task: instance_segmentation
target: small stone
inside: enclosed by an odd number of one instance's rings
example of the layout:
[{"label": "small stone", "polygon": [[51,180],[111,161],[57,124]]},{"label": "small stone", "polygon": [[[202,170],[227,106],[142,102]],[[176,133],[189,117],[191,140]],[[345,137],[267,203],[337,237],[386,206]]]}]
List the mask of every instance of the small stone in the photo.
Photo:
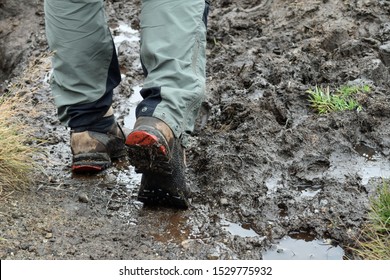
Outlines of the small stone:
[{"label": "small stone", "polygon": [[190,239],[189,239],[182,241],[181,246],[185,249],[189,249],[193,243],[194,242]]},{"label": "small stone", "polygon": [[207,257],[208,260],[218,260],[220,256],[218,255],[220,254],[214,253],[210,254],[208,254]]},{"label": "small stone", "polygon": [[79,202],[83,203],[87,203],[89,202],[89,198],[87,194],[85,193],[80,193],[78,196],[78,198]]},{"label": "small stone", "polygon": [[229,204],[227,199],[225,198],[221,198],[220,200],[220,204],[223,206],[225,206]]},{"label": "small stone", "polygon": [[47,239],[51,239],[53,236],[54,235],[50,232],[46,234],[45,237]]}]

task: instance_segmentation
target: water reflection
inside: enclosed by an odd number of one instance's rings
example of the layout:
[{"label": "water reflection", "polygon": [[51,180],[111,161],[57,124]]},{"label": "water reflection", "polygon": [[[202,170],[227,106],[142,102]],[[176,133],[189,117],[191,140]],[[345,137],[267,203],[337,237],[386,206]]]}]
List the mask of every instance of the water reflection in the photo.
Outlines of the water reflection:
[{"label": "water reflection", "polygon": [[250,229],[250,225],[240,224],[234,223],[224,220],[222,221],[221,222],[222,228],[229,232],[230,234],[242,237],[257,237],[258,235],[251,227]]},{"label": "water reflection", "polygon": [[325,240],[321,240],[315,239],[311,241],[306,241],[302,239],[295,239],[289,236],[286,236],[280,240],[280,241],[262,254],[264,260],[342,260],[344,255],[344,250],[339,246],[334,246]]}]

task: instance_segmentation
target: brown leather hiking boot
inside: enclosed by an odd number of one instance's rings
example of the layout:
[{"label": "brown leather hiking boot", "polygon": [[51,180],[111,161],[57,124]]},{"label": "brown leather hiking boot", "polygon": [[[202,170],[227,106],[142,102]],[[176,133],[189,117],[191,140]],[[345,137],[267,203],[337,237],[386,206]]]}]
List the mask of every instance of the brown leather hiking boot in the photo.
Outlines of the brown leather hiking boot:
[{"label": "brown leather hiking boot", "polygon": [[188,208],[189,204],[188,199],[190,193],[185,181],[185,161],[184,150],[179,139],[175,138],[170,128],[162,121],[156,118],[150,117],[139,117],[136,122],[133,130],[128,136],[126,140],[126,144],[128,148],[129,161],[135,168],[136,172],[143,173],[141,181],[141,186],[138,195],[138,199],[146,205],[155,206],[165,206],[181,208]]},{"label": "brown leather hiking boot", "polygon": [[75,132],[71,131],[71,148],[73,156],[72,171],[76,173],[95,173],[103,170],[107,168],[111,165],[111,159],[114,159],[122,157],[126,155],[125,138],[126,137],[119,125],[115,123],[107,133],[103,133],[91,131]]}]

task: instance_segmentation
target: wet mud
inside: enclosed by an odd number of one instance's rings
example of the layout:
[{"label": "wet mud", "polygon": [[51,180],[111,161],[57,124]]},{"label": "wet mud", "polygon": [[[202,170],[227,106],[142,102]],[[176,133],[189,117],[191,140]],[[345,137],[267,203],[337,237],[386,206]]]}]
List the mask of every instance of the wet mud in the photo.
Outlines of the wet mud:
[{"label": "wet mud", "polygon": [[[43,172],[37,175],[36,183],[27,192],[4,195],[0,200],[0,259],[314,259],[358,259],[349,249],[367,218],[369,201],[384,178],[390,178],[389,91],[390,41],[390,1],[344,1],[336,0],[310,1],[253,0],[249,1],[213,0],[209,16],[207,56],[208,93],[187,151],[187,177],[193,194],[190,208],[186,211],[162,208],[145,208],[137,199],[140,177],[124,159],[105,172],[96,176],[73,176],[70,171],[69,131],[58,124],[46,78],[51,68],[43,29],[42,0],[36,8],[31,25],[32,43],[20,54],[38,61],[38,79],[28,84],[35,89],[33,98],[41,113],[30,121],[39,128],[36,137],[44,139],[45,159],[42,163]],[[119,55],[123,81],[116,91],[114,103],[118,121],[130,127],[134,120],[134,108],[140,100],[138,94],[143,78],[138,55],[139,1],[107,1],[107,13]],[[351,85],[369,84],[372,90],[361,99],[362,110],[340,112],[318,115],[309,104],[307,90],[319,85],[334,89],[346,84]],[[10,70],[9,81],[19,78],[18,73]]]}]

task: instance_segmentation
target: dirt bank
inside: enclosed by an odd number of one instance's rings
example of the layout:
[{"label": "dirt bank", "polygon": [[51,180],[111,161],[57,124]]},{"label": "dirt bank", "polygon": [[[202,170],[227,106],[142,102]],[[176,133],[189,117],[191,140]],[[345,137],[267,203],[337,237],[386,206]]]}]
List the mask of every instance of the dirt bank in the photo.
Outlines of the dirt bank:
[{"label": "dirt bank", "polygon": [[[69,132],[58,124],[47,83],[43,82],[50,69],[43,28],[42,1],[37,1],[34,12],[21,6],[17,13],[34,23],[25,25],[24,32],[34,34],[19,54],[36,61],[37,79],[27,83],[33,90],[35,105],[41,113],[32,119],[32,125],[39,126],[37,137],[45,140],[45,160],[41,162],[45,172],[37,177],[36,183],[26,194],[14,193],[0,198],[0,238],[0,259],[235,259],[296,258],[327,259],[356,258],[348,249],[367,217],[369,199],[383,178],[390,178],[389,83],[390,47],[390,1],[342,1],[338,0],[308,1],[255,0],[249,1],[213,0],[209,18],[208,41],[208,96],[188,151],[188,176],[193,195],[190,210],[178,211],[170,209],[146,209],[136,200],[139,178],[125,162],[120,162],[104,173],[94,177],[74,177],[70,172]],[[134,105],[128,100],[137,94],[136,86],[142,86],[142,73],[138,59],[137,37],[139,1],[107,1],[107,12],[114,36],[127,35],[117,42],[124,79],[116,94],[115,101],[116,115],[121,122],[129,124],[129,114],[134,115]],[[317,85],[328,86],[333,89],[346,84],[368,84],[372,90],[361,99],[362,110],[319,115],[309,106],[307,90]],[[26,37],[15,29],[7,35],[0,33],[4,50],[12,48],[15,36],[21,40]],[[291,240],[302,242],[300,255],[289,245]],[[2,63],[14,55],[2,53]],[[326,246],[327,251],[321,251],[312,244]],[[5,17],[0,24],[18,19]],[[11,81],[19,81],[22,77],[15,74]],[[21,59],[23,68],[28,60]]]}]

